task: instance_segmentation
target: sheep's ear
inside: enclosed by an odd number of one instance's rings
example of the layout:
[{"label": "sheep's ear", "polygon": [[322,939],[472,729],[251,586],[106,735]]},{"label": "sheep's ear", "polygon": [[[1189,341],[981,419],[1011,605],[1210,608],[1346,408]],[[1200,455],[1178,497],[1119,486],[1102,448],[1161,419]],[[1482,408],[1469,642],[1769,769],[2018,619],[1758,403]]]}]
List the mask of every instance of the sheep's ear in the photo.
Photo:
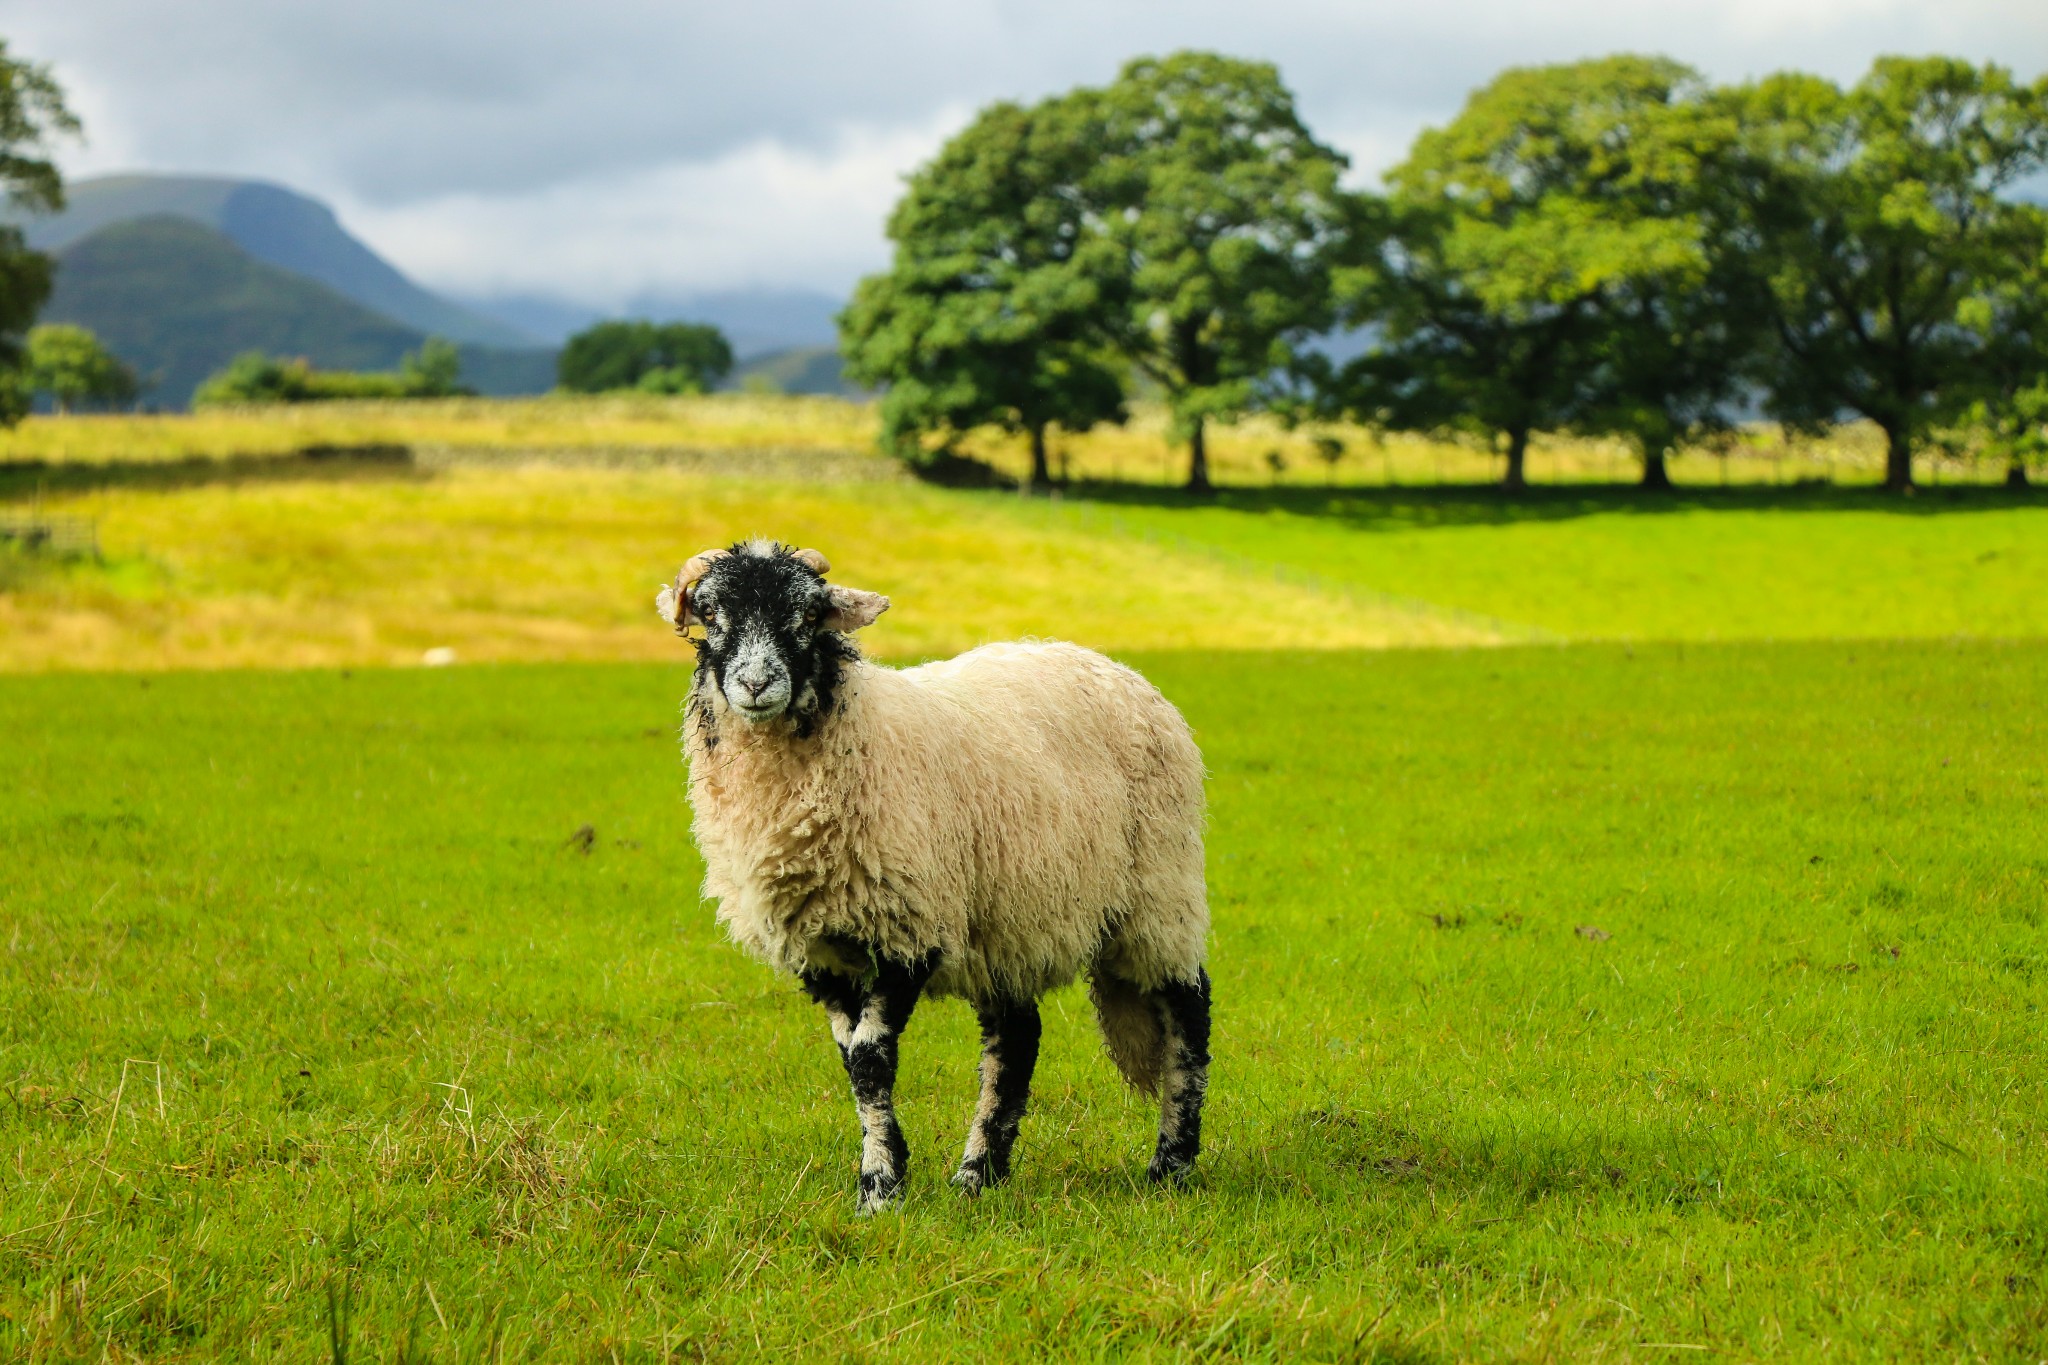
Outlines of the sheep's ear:
[{"label": "sheep's ear", "polygon": [[857,630],[873,623],[890,605],[889,598],[880,594],[839,585],[831,585],[829,589],[831,608],[823,623],[826,629],[844,633]]}]

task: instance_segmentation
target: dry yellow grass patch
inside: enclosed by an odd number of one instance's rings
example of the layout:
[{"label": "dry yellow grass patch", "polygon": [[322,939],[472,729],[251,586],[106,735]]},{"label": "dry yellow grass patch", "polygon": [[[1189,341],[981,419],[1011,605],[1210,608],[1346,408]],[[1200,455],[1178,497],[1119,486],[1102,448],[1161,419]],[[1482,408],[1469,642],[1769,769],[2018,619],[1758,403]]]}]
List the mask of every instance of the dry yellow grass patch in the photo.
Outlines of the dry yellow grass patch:
[{"label": "dry yellow grass patch", "polygon": [[[173,414],[34,417],[0,434],[0,460],[66,464],[143,463],[288,455],[312,447],[400,446],[425,454],[501,451],[671,451],[875,455],[880,426],[874,403],[826,397],[725,394],[677,397],[622,394],[388,402],[338,402]],[[1267,416],[1209,428],[1212,475],[1219,484],[1341,486],[1493,481],[1502,474],[1501,456],[1475,446],[1411,435],[1382,435],[1346,423],[1291,431]],[[1715,450],[1687,450],[1673,457],[1673,477],[1688,483],[1766,483],[1818,478],[1872,482],[1882,473],[1882,439],[1866,424],[1854,424],[1820,440],[1788,439],[1774,427],[1758,426]],[[1129,424],[1052,438],[1055,468],[1076,479],[1177,485],[1185,480],[1187,451],[1170,437],[1165,411],[1156,404],[1137,404]],[[1629,482],[1636,476],[1636,458],[1621,442],[1539,435],[1532,444],[1529,473],[1533,482]],[[1029,470],[1024,438],[990,429],[969,434],[961,448],[1015,476]],[[1996,479],[2003,466],[1938,468],[1929,460],[1927,478]],[[1323,435],[1341,440],[1344,454],[1333,465],[1320,458],[1315,441]]]},{"label": "dry yellow grass patch", "polygon": [[151,462],[289,454],[311,447],[380,446],[563,449],[602,447],[756,448],[863,452],[873,448],[879,424],[871,405],[826,398],[721,394],[685,397],[623,395],[321,403],[207,410],[195,413],[31,417],[12,430],[0,431],[0,462],[32,460],[66,463]]},{"label": "dry yellow grass patch", "polygon": [[438,476],[204,485],[164,491],[113,489],[53,501],[50,511],[96,518],[109,566],[48,572],[0,594],[0,669],[411,664],[431,648],[452,648],[460,661],[686,658],[651,610],[654,591],[692,551],[760,533],[819,547],[833,559],[836,578],[890,594],[895,609],[865,635],[869,651],[892,658],[944,654],[993,640],[1032,635],[1071,639],[1108,649],[1360,647],[1491,643],[1499,637],[1483,624],[1278,581],[1259,583],[1251,601],[1241,572],[1204,556],[1015,515],[994,495],[951,494],[910,485],[812,486],[721,481],[671,473],[530,468],[511,471],[455,470]]}]

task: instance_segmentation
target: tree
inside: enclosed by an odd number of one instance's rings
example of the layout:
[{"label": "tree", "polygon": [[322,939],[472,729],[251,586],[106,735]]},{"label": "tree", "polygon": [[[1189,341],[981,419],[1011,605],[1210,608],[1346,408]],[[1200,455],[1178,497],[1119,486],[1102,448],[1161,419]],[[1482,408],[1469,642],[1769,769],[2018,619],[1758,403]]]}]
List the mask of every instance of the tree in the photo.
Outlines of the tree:
[{"label": "tree", "polygon": [[314,369],[306,358],[280,358],[258,351],[244,352],[202,383],[193,396],[194,408],[330,401],[441,398],[475,393],[460,384],[460,354],[457,347],[446,339],[430,336],[417,351],[402,356],[398,372],[323,371]]},{"label": "tree", "polygon": [[1818,427],[1853,412],[1875,422],[1887,436],[1886,487],[1909,490],[1915,444],[1966,402],[1977,349],[1957,310],[1987,280],[2005,277],[2016,262],[2020,210],[1999,192],[2048,164],[2048,80],[2023,86],[2002,67],[1938,58],[1883,58],[1849,91],[1813,76],[1782,74],[1727,92],[1720,98],[1742,137],[1723,185],[1736,214],[1731,259],[1744,264],[1768,309],[1769,327],[1752,373],[1771,413],[1793,426]]},{"label": "tree", "polygon": [[428,337],[418,351],[405,355],[400,362],[400,382],[408,397],[452,397],[472,393],[460,383],[461,360],[459,348],[445,337]]},{"label": "tree", "polygon": [[601,322],[570,338],[557,360],[558,382],[565,391],[592,393],[634,389],[657,393],[702,393],[730,374],[735,359],[723,334],[714,326],[686,323],[657,324],[638,320]]},{"label": "tree", "polygon": [[1569,276],[1549,278],[1549,288],[1533,288],[1501,253],[1492,225],[1460,218],[1452,209],[1398,194],[1382,208],[1377,227],[1366,239],[1372,264],[1345,277],[1341,295],[1344,321],[1376,330],[1376,343],[1333,375],[1313,358],[1304,365],[1319,404],[1376,427],[1478,437],[1505,451],[1505,487],[1524,488],[1527,447],[1533,431],[1571,425],[1590,407],[1594,292]]},{"label": "tree", "polygon": [[[55,212],[64,206],[62,178],[46,152],[59,135],[75,135],[81,127],[45,66],[12,57],[0,39],[0,185],[9,208],[28,213]],[[0,424],[13,424],[27,411],[27,387],[21,374],[24,360],[23,338],[50,292],[53,267],[48,257],[27,248],[25,235],[17,225],[0,225],[0,372],[10,379],[0,385]]]},{"label": "tree", "polygon": [[1310,135],[1274,66],[1202,53],[1131,61],[1111,86],[1071,97],[1062,110],[1071,136],[1094,160],[1082,186],[1092,228],[1118,252],[1117,289],[1106,294],[1103,321],[1109,343],[1164,393],[1176,433],[1190,445],[1189,491],[1209,491],[1205,423],[1232,418],[1273,399],[1272,378],[1296,365],[1304,342],[1328,330],[1333,320],[1332,282],[1350,227],[1351,206],[1337,182],[1348,160]]},{"label": "tree", "polygon": [[1062,100],[1027,109],[1003,102],[989,107],[913,176],[887,227],[895,252],[890,271],[865,278],[839,321],[848,374],[857,381],[886,388],[881,404],[885,443],[915,457],[928,433],[944,440],[987,423],[1029,436],[1034,486],[1050,483],[1046,433],[1054,425],[1073,431],[1124,419],[1122,383],[1096,343],[1102,304],[1117,259],[1090,230],[1076,188],[1090,150],[1075,137]]},{"label": "tree", "polygon": [[30,392],[48,394],[62,415],[81,402],[116,403],[131,401],[138,390],[134,373],[102,345],[94,333],[83,327],[49,323],[28,331],[25,352],[25,383]]},{"label": "tree", "polygon": [[2014,268],[2002,277],[1986,280],[1958,309],[1958,322],[1970,332],[1976,354],[1962,392],[1968,401],[1963,422],[1981,434],[1992,454],[2006,459],[2008,487],[2028,486],[2027,461],[2048,455],[2048,209],[2019,205],[2011,223],[2017,248]]},{"label": "tree", "polygon": [[1623,435],[1639,449],[1646,486],[1669,486],[1664,457],[1681,439],[1717,424],[1735,394],[1737,369],[1750,335],[1740,291],[1718,261],[1704,170],[1731,136],[1694,71],[1662,58],[1624,55],[1563,65],[1509,70],[1475,93],[1450,125],[1422,134],[1408,159],[1389,176],[1392,192],[1366,268],[1347,291],[1347,321],[1380,328],[1380,341],[1338,382],[1347,408],[1383,425],[1480,433],[1506,449],[1506,486],[1523,487],[1528,439],[1534,430],[1564,428]]}]

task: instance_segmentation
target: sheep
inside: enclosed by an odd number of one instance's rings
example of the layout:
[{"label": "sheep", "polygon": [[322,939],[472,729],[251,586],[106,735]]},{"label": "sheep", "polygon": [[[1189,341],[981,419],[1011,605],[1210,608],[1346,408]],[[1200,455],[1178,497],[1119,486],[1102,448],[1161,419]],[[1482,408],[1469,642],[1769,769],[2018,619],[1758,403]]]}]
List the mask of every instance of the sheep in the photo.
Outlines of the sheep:
[{"label": "sheep", "polygon": [[971,1195],[1007,1179],[1041,1039],[1038,997],[1085,974],[1107,1050],[1128,1084],[1161,1100],[1158,1140],[1147,1173],[1153,1183],[1184,1180],[1199,1153],[1210,1028],[1202,759],[1183,716],[1140,674],[1075,644],[1030,641],[983,646],[949,660],[898,671],[868,663],[850,638],[890,606],[885,596],[825,581],[829,565],[819,552],[756,539],[694,556],[657,598],[657,609],[697,650],[683,733],[694,835],[706,866],[704,892],[737,945],[795,978],[826,1014],[851,1086],[862,1134],[857,1205],[870,1214],[901,1198],[910,1155],[892,1105],[900,1038],[921,995],[963,997],[977,1012],[982,1038],[979,1100],[954,1183]]}]

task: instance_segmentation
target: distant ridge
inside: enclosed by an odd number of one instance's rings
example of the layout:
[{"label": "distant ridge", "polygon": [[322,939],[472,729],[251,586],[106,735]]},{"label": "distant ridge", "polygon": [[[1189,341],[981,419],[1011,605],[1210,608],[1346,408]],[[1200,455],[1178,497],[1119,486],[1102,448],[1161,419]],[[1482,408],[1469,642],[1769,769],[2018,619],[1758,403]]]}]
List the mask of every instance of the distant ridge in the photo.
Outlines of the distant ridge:
[{"label": "distant ridge", "polygon": [[[425,340],[426,333],[363,306],[326,285],[258,259],[222,234],[187,216],[165,214],[117,221],[70,241],[58,254],[56,286],[42,319],[88,326],[137,371],[145,386],[144,402],[182,408],[203,379],[246,349],[306,358],[319,368],[388,369]],[[504,349],[469,346],[463,349],[464,381],[487,393],[544,392],[553,382],[553,352],[541,349]]]},{"label": "distant ridge", "polygon": [[475,345],[512,348],[541,346],[539,337],[497,318],[487,317],[420,288],[347,231],[324,203],[267,182],[220,177],[125,174],[81,179],[67,186],[67,208],[58,214],[23,223],[30,245],[55,254],[107,227],[123,222],[162,216],[185,219],[218,232],[255,259],[325,285],[347,299],[416,330]]}]

